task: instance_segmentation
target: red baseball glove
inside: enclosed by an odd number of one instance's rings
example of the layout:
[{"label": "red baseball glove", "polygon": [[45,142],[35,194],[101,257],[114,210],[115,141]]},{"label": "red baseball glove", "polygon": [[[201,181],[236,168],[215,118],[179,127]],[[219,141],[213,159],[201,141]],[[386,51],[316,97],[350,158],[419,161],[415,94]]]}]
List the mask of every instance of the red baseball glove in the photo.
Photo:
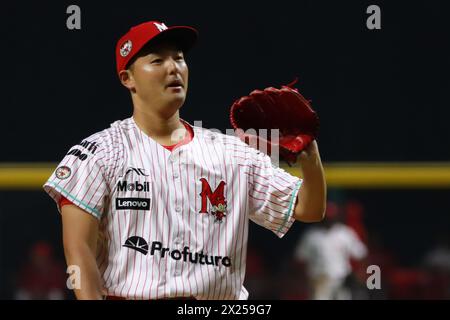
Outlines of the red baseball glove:
[{"label": "red baseball glove", "polygon": [[[257,148],[261,151],[261,143],[267,143],[267,153],[270,155],[274,147],[278,146],[281,159],[285,160],[289,165],[296,162],[297,157],[309,144],[313,140],[317,138],[319,131],[319,119],[316,112],[311,107],[310,102],[301,95],[297,89],[292,87],[297,81],[297,79],[291,83],[278,89],[273,87],[270,87],[263,90],[255,90],[247,96],[242,97],[234,102],[231,108],[230,115],[230,121],[237,134],[243,141],[256,147],[249,142],[256,140],[258,144]],[[271,137],[270,129],[279,129],[279,137],[278,142]],[[262,137],[259,133],[259,129],[267,129],[267,137]],[[255,129],[258,136],[245,132],[250,129]]]}]

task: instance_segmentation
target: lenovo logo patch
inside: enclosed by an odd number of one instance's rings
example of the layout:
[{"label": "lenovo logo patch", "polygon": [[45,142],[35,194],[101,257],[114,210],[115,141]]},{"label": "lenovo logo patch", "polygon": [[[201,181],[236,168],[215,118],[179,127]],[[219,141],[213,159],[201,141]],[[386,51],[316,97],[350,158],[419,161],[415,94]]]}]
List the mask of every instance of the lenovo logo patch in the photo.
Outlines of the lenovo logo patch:
[{"label": "lenovo logo patch", "polygon": [[116,210],[149,210],[150,208],[150,199],[148,198],[116,198]]}]

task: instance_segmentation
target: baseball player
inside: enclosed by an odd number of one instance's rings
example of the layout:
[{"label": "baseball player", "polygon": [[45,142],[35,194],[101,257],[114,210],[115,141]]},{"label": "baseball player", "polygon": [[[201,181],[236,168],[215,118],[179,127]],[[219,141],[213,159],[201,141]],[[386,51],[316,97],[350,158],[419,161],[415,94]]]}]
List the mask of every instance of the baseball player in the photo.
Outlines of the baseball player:
[{"label": "baseball player", "polygon": [[282,237],[296,220],[308,222],[320,221],[324,216],[326,192],[323,170],[317,145],[314,140],[299,156],[303,171],[303,181],[272,165],[268,156],[249,146],[236,137],[193,126],[180,118],[179,111],[185,100],[188,87],[188,70],[185,55],[197,40],[197,30],[186,26],[167,27],[163,22],[150,21],[131,28],[117,43],[116,52],[117,73],[121,82],[130,92],[134,108],[132,117],[112,123],[111,127],[90,136],[71,148],[43,187],[55,201],[62,216],[64,249],[68,265],[78,266],[80,270],[80,285],[74,289],[77,299],[247,299],[248,293],[244,286],[249,219]]},{"label": "baseball player", "polygon": [[295,251],[295,258],[299,261],[305,263],[307,273],[311,287],[311,295],[314,300],[329,300],[333,299],[342,300],[347,300],[352,299],[351,291],[345,282],[346,278],[353,272],[350,260],[361,260],[367,256],[367,248],[364,243],[360,240],[356,232],[341,221],[343,217],[339,205],[332,202],[327,204],[327,218],[320,227],[312,227],[300,238]]}]

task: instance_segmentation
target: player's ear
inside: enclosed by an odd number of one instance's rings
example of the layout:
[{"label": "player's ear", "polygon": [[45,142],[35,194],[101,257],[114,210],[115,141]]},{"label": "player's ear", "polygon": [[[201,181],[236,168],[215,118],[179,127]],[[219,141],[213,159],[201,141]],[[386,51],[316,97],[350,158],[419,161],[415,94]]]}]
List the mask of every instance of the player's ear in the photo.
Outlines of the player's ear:
[{"label": "player's ear", "polygon": [[130,90],[134,90],[135,86],[135,83],[134,78],[132,72],[128,69],[126,70],[124,70],[120,71],[119,76],[121,82],[124,86]]}]

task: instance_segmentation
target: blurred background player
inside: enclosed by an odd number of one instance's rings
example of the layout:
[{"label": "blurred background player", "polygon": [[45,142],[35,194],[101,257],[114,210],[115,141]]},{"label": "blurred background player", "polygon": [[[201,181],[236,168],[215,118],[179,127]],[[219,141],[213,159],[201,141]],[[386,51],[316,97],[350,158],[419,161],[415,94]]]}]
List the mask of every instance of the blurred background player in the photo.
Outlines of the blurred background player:
[{"label": "blurred background player", "polygon": [[344,218],[338,204],[328,201],[326,217],[322,224],[308,229],[300,240],[296,248],[295,254],[295,258],[305,265],[311,293],[310,298],[317,300],[327,300],[336,299],[340,300],[352,298],[351,291],[346,284],[346,280],[351,275],[352,271],[351,259],[360,260],[367,256],[367,249],[354,230],[342,222]]}]

